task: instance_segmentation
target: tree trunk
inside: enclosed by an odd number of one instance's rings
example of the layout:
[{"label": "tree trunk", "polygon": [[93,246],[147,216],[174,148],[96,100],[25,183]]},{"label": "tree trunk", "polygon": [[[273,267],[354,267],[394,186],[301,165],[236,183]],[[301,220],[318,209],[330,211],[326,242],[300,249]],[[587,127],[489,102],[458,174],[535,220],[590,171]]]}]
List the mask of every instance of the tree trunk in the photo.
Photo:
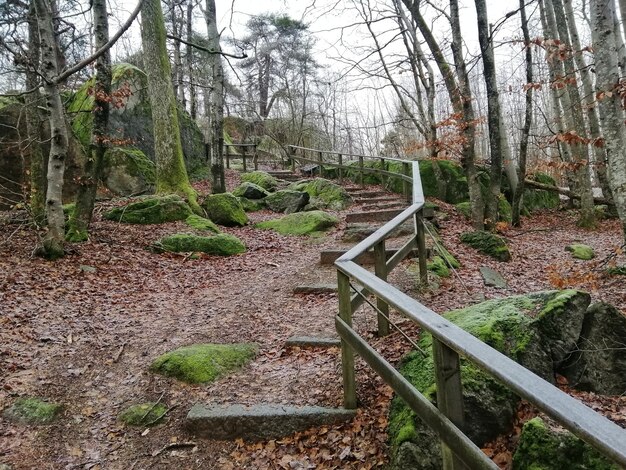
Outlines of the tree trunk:
[{"label": "tree trunk", "polygon": [[489,139],[490,143],[490,156],[491,160],[489,194],[486,201],[485,219],[487,228],[493,229],[498,221],[498,203],[500,195],[502,168],[502,158],[501,117],[495,63],[489,30],[487,7],[485,0],[475,0],[478,26],[478,34],[484,71],[484,76],[487,94]]},{"label": "tree trunk", "polygon": [[226,191],[225,184],[223,153],[224,92],[224,79],[219,32],[217,28],[217,18],[215,0],[206,0],[206,20],[209,44],[209,48],[217,52],[209,55],[209,65],[212,76],[212,88],[208,112],[210,125],[209,135],[212,181],[212,189],[213,193],[222,193]]},{"label": "tree trunk", "polygon": [[45,0],[35,0],[35,7],[38,20],[38,25],[41,49],[41,69],[43,76],[43,94],[46,101],[46,110],[50,126],[50,151],[47,172],[46,210],[47,226],[47,232],[43,240],[43,244],[38,253],[50,259],[55,259],[64,255],[64,217],[62,203],[63,180],[68,147],[68,137],[63,105],[58,87],[54,81],[59,72],[58,63],[56,37],[54,33],[53,16]]},{"label": "tree trunk", "polygon": [[[577,178],[578,190],[581,196],[581,206],[579,224],[584,227],[594,227],[596,218],[594,207],[588,155],[588,145],[582,140],[587,136],[582,109],[582,105],[574,61],[570,52],[564,58],[565,74],[567,81],[566,87],[572,107],[565,112],[571,119],[570,131],[574,131],[581,139],[574,139],[571,144],[573,160],[576,165],[575,172]],[[570,38],[562,0],[547,0],[547,4],[552,3],[554,10],[558,35],[562,43],[571,46]]]},{"label": "tree trunk", "polygon": [[195,80],[193,68],[193,48],[191,44],[193,41],[193,29],[192,25],[193,17],[193,11],[194,1],[188,0],[186,13],[187,17],[186,25],[187,29],[186,33],[188,42],[186,50],[186,65],[189,84],[189,110],[191,118],[195,120],[197,116],[197,97],[196,95],[197,91],[194,80]]},{"label": "tree trunk", "polygon": [[[181,42],[175,40],[173,44],[173,53],[172,76],[174,95],[180,103],[184,103],[184,88],[182,85],[182,74],[181,47]],[[172,35],[177,38],[182,37],[180,26],[180,22],[176,12],[177,2],[176,0],[172,0],[169,2],[170,12],[170,20],[172,24]]]},{"label": "tree trunk", "polygon": [[614,30],[615,5],[612,0],[592,0],[590,4],[592,25],[592,33],[596,74],[596,95],[602,97],[598,101],[600,119],[608,160],[610,181],[616,206],[622,225],[625,241],[626,239],[626,152],[626,133],[624,127],[624,114],[620,97],[614,88],[618,85],[620,76],[617,61],[617,54],[613,34],[619,33]]},{"label": "tree trunk", "polygon": [[[107,149],[106,138],[108,133],[109,111],[109,103],[111,95],[111,67],[110,54],[108,50],[97,59],[96,66],[96,76],[93,91],[94,99],[92,133],[84,170],[84,174],[80,181],[78,188],[74,213],[70,219],[69,229],[67,239],[74,242],[85,241],[88,237],[88,231],[92,218],[98,184],[101,178],[104,155]],[[95,41],[95,48],[97,51],[109,41],[109,33],[106,0],[92,0],[93,18]]]},{"label": "tree trunk", "polygon": [[512,225],[516,227],[521,226],[521,209],[523,202],[523,196],[525,188],[526,165],[527,159],[529,135],[532,122],[532,99],[533,89],[530,85],[533,81],[532,46],[531,44],[525,5],[525,0],[519,0],[522,32],[524,40],[525,52],[526,81],[527,85],[525,100],[525,118],[520,140],[520,149],[517,173],[518,179],[518,183],[513,193],[512,214]]},{"label": "tree trunk", "polygon": [[184,162],[177,112],[177,106],[172,85],[170,64],[166,47],[166,33],[160,0],[144,0],[141,10],[142,19],[141,26],[141,32],[144,55],[144,65],[148,80],[148,88],[153,120],[156,169],[156,193],[178,193],[186,196],[193,209],[199,211],[199,207],[196,201],[196,194],[189,182]]}]

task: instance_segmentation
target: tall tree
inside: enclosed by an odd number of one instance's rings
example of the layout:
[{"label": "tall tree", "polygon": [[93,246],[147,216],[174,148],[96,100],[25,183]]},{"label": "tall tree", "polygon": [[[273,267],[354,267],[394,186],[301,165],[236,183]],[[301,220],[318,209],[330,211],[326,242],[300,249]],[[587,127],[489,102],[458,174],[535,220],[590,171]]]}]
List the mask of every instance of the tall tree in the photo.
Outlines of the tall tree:
[{"label": "tall tree", "polygon": [[156,172],[156,193],[178,193],[184,195],[195,210],[199,210],[196,200],[197,195],[190,185],[184,161],[177,112],[177,105],[171,79],[171,68],[166,47],[166,34],[164,20],[160,0],[144,0],[141,9],[141,32],[144,57],[144,66],[148,81],[148,88],[153,119]]}]

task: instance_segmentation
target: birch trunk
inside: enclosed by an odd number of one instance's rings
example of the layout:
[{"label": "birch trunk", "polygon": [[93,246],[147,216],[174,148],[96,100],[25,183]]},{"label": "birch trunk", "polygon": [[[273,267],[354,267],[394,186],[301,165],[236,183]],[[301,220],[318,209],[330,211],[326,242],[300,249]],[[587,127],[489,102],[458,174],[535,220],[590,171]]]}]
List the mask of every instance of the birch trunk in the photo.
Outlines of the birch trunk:
[{"label": "birch trunk", "polygon": [[188,177],[184,162],[177,112],[177,106],[171,79],[171,70],[165,42],[166,36],[163,14],[161,8],[160,0],[144,0],[141,9],[141,32],[144,57],[144,63],[148,81],[148,88],[153,119],[156,172],[156,192],[164,194],[171,193],[178,193],[186,196],[194,210],[200,211],[196,201],[196,194],[189,183]]},{"label": "birch trunk", "polygon": [[615,6],[612,0],[592,0],[590,4],[592,28],[592,35],[596,69],[596,93],[602,97],[598,101],[600,119],[605,145],[609,167],[609,179],[613,192],[613,196],[622,225],[625,241],[626,237],[626,135],[624,127],[624,115],[620,95],[614,90],[620,79],[614,35],[619,32],[614,31]]},{"label": "birch trunk", "polygon": [[193,1],[188,1],[186,13],[187,18],[186,21],[186,34],[188,43],[186,49],[186,65],[189,84],[189,110],[192,120],[195,120],[197,116],[197,95],[196,97],[197,90],[194,83],[195,79],[193,69],[193,48],[191,44],[193,41],[193,30],[192,26],[193,18]]},{"label": "birch trunk", "polygon": [[47,176],[46,207],[47,232],[44,237],[42,247],[37,252],[50,259],[55,259],[64,255],[64,216],[62,206],[62,200],[63,180],[68,147],[68,137],[63,105],[58,87],[54,81],[59,71],[58,63],[56,37],[54,33],[53,18],[49,3],[44,0],[34,0],[35,8],[37,16],[41,50],[41,67],[43,82],[43,93],[46,103],[46,110],[50,126],[50,152],[48,161]]}]

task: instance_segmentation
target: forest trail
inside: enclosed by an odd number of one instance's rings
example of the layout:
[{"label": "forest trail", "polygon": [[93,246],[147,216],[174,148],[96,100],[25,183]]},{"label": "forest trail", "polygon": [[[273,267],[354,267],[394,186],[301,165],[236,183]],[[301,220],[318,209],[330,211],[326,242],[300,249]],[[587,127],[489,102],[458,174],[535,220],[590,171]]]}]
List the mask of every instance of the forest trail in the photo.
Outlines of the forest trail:
[{"label": "forest trail", "polygon": [[[340,407],[342,400],[339,348],[285,347],[286,340],[295,335],[327,337],[334,334],[333,319],[338,308],[335,293],[293,294],[293,289],[310,275],[333,282],[335,274],[331,266],[320,266],[320,252],[351,245],[340,240],[348,228],[345,222],[323,238],[288,237],[250,227],[223,229],[245,241],[249,252],[233,258],[205,257],[195,261],[176,254],[157,255],[145,249],[153,240],[183,228],[180,222],[155,226],[127,226],[97,217],[90,242],[72,245],[73,253],[54,264],[32,257],[33,233],[24,227],[0,224],[0,244],[1,371],[0,408],[5,408],[16,396],[35,395],[65,404],[62,421],[46,427],[25,427],[0,420],[0,460],[15,469],[62,469],[281,468],[374,468],[386,463],[387,442],[386,425],[391,390],[361,362],[357,361],[359,408],[356,418],[347,424],[317,428],[282,439],[256,443],[213,441],[196,438],[184,430],[185,415],[194,403],[235,404],[271,403]],[[600,261],[620,244],[619,222],[605,220],[596,232],[576,228],[574,213],[550,212],[525,220],[525,229],[508,229],[506,233],[515,257],[507,264],[489,260],[458,242],[459,233],[469,230],[469,223],[449,205],[442,203],[438,218],[445,244],[461,260],[460,280],[444,279],[438,289],[416,293],[414,276],[405,268],[409,260],[393,273],[392,281],[438,313],[464,306],[482,296],[491,298],[550,288],[550,274],[556,271],[565,277],[582,269],[593,272],[593,265],[571,260],[562,247],[576,240],[593,245]],[[257,359],[240,371],[207,386],[190,386],[148,372],[148,366],[157,355],[189,343],[257,342],[260,348]],[[116,419],[120,410],[131,404],[159,400],[170,408],[166,422],[148,431],[122,426]],[[376,315],[362,307],[355,315],[354,324],[390,361],[396,361],[409,347],[396,332],[382,340],[375,337]],[[594,296],[616,305],[626,306],[626,287],[621,283],[598,277],[591,286],[588,279],[570,277],[569,286],[591,289]],[[508,288],[484,287],[478,266],[495,267],[507,280]],[[342,219],[372,202],[361,201],[349,210],[337,213]],[[252,222],[275,217],[267,211],[251,214]],[[400,320],[400,324],[415,338],[418,334],[416,327]],[[238,184],[238,173],[228,172],[229,188]]]}]

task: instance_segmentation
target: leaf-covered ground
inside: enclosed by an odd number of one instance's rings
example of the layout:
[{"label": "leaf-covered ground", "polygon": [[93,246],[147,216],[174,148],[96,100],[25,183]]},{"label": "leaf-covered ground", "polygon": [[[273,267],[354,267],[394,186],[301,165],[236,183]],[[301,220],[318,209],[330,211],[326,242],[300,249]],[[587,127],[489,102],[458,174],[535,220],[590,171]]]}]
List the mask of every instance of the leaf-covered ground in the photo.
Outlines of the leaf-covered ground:
[{"label": "leaf-covered ground", "polygon": [[[184,416],[193,403],[274,403],[340,406],[342,402],[339,349],[308,350],[283,347],[286,339],[295,334],[331,334],[337,306],[334,294],[294,296],[291,289],[303,279],[315,278],[320,249],[335,246],[344,226],[340,226],[322,239],[287,237],[249,227],[223,230],[242,238],[249,252],[230,258],[204,256],[197,260],[181,254],[154,254],[145,248],[163,235],[189,230],[182,222],[155,226],[130,226],[102,220],[99,214],[110,203],[100,204],[89,242],[71,245],[69,255],[54,264],[32,256],[37,236],[27,225],[0,223],[0,409],[6,408],[19,396],[36,396],[64,404],[62,419],[50,426],[23,426],[0,419],[0,461],[16,469],[230,469],[378,468],[387,462],[387,409],[392,392],[362,362],[357,362],[360,409],[355,420],[346,425],[317,428],[279,440],[252,444],[241,442],[214,442],[193,437],[183,430]],[[504,234],[511,246],[513,261],[506,263],[493,262],[459,243],[458,236],[470,226],[452,207],[441,204],[447,216],[440,221],[445,243],[464,266],[435,291],[417,292],[413,278],[400,266],[393,279],[435,311],[441,312],[486,299],[565,285],[589,289],[594,297],[626,310],[626,282],[623,277],[604,277],[602,261],[611,256],[622,243],[618,222],[605,220],[597,230],[587,231],[575,227],[575,215],[565,212],[548,213],[525,220],[523,229],[507,229]],[[226,343],[243,341],[259,343],[260,355],[247,367],[210,385],[187,385],[149,373],[148,366],[159,354],[187,344],[206,342]],[[169,409],[165,423],[148,429],[126,427],[117,421],[117,414],[128,405],[153,401],[165,404]],[[410,347],[397,332],[384,339],[374,338],[375,314],[363,307],[358,313],[355,324],[389,360],[395,361]],[[625,399],[605,399],[586,394],[582,397],[623,425]],[[510,285],[506,290],[484,287],[477,267],[490,266],[501,272]],[[514,432],[485,449],[504,467],[508,466]],[[576,241],[591,244],[596,250],[595,261],[574,261],[564,246]],[[253,222],[272,217],[267,211],[251,214]],[[395,317],[416,338],[418,329]],[[229,185],[236,184],[236,174],[230,174]],[[610,260],[625,263],[622,254]],[[524,407],[519,414],[533,414]]]}]

